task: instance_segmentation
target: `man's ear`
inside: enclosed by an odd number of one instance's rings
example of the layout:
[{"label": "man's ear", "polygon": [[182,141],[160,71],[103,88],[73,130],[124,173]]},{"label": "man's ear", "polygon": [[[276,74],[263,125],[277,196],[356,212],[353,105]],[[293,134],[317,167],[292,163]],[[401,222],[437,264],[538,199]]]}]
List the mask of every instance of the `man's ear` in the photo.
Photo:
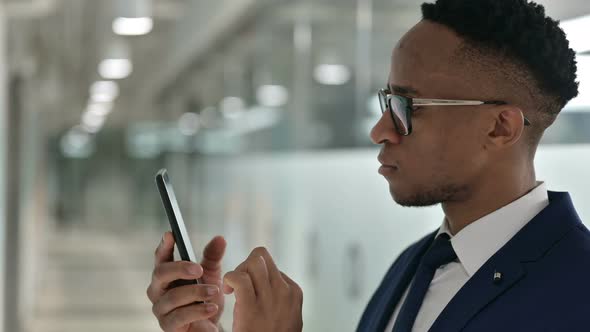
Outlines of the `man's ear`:
[{"label": "man's ear", "polygon": [[500,149],[512,146],[518,142],[523,134],[524,126],[524,113],[520,108],[512,105],[500,105],[495,113],[494,111],[492,121],[488,129],[487,138],[488,138],[489,148],[496,148]]}]

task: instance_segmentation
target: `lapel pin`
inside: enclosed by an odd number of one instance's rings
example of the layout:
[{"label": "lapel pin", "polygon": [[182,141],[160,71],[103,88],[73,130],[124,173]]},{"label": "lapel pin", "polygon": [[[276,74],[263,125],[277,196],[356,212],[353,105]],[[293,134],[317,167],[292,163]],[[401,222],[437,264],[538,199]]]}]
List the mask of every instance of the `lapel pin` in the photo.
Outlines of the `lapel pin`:
[{"label": "lapel pin", "polygon": [[494,275],[493,279],[494,283],[499,283],[502,279],[502,273],[498,272],[495,272]]}]

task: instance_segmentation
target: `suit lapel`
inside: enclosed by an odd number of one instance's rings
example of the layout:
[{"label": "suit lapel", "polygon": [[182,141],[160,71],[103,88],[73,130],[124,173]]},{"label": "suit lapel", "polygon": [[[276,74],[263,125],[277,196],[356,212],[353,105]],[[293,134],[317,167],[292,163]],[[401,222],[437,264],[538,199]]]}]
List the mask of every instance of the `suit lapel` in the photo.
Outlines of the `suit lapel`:
[{"label": "suit lapel", "polygon": [[[495,299],[515,285],[527,275],[523,264],[541,259],[550,247],[562,238],[572,227],[581,222],[574,208],[568,193],[554,192],[548,191],[550,204],[526,225],[503,247],[486,262],[468,281],[450,301],[434,323],[429,331],[461,331],[469,321]],[[502,272],[502,280],[495,284],[493,278],[495,272]]]}]

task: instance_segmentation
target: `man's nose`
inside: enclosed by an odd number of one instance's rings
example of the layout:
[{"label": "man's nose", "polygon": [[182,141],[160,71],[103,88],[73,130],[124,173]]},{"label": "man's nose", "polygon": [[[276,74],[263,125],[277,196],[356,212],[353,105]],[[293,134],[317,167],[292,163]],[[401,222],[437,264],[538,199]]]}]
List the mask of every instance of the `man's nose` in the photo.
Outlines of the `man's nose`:
[{"label": "man's nose", "polygon": [[370,134],[371,139],[374,144],[383,144],[387,142],[395,144],[399,144],[402,136],[398,133],[388,112],[384,112],[377,123],[373,127]]}]

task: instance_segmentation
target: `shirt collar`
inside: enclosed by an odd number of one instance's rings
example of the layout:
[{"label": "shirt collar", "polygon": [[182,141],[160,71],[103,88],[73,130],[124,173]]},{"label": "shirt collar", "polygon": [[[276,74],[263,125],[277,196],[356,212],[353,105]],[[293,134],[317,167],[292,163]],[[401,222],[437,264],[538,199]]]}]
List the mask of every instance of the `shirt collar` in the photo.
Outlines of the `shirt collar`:
[{"label": "shirt collar", "polygon": [[501,248],[524,226],[549,204],[545,182],[537,182],[537,186],[527,194],[497,210],[469,224],[455,235],[452,235],[445,217],[436,237],[442,233],[447,233],[460,262],[470,277],[474,275],[481,266]]}]

